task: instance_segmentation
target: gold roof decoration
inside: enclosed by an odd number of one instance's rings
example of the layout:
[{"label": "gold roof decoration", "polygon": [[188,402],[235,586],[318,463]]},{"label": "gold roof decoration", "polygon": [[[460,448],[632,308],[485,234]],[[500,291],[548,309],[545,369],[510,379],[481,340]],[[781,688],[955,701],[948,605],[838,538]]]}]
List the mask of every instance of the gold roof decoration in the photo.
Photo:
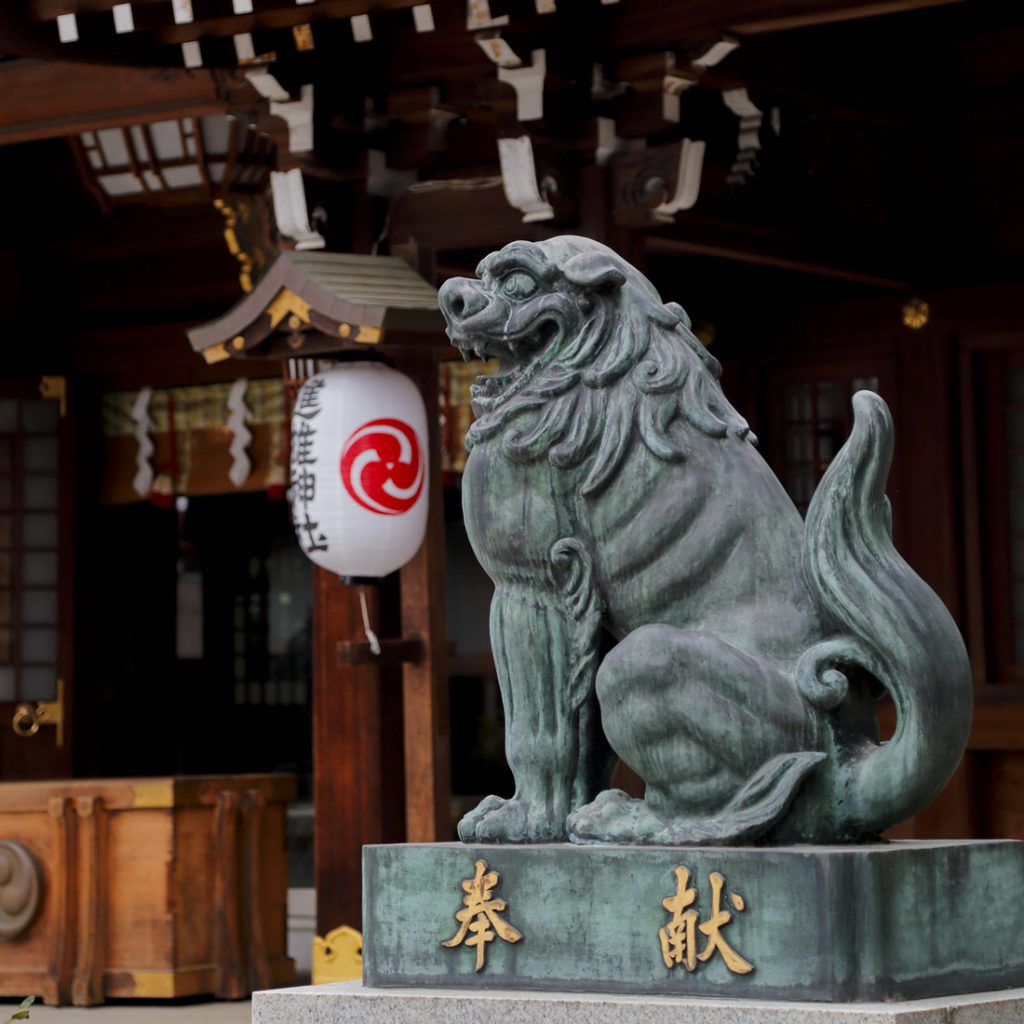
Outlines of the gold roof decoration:
[{"label": "gold roof decoration", "polygon": [[252,291],[222,316],[187,332],[193,349],[211,363],[230,358],[284,358],[375,346],[387,335],[393,344],[424,346],[423,335],[433,335],[437,346],[445,345],[443,320],[437,304],[436,289],[399,257],[313,251],[286,250],[279,253]]}]

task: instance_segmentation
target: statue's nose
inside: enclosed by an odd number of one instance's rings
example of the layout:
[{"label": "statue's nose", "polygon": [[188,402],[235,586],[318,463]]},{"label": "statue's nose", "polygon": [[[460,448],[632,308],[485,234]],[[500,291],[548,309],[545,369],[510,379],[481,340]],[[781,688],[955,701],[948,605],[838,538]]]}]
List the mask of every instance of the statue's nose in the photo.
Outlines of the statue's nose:
[{"label": "statue's nose", "polygon": [[452,278],[445,282],[439,290],[438,299],[442,311],[451,324],[472,316],[483,309],[487,303],[487,299],[476,281],[466,278]]}]

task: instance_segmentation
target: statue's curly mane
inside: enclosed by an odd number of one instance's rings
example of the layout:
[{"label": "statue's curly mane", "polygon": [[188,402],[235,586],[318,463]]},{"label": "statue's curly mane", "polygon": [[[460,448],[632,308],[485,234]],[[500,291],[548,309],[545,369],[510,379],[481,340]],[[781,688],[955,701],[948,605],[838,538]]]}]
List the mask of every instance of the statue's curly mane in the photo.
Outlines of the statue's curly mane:
[{"label": "statue's curly mane", "polygon": [[692,333],[686,313],[675,303],[663,304],[646,278],[601,246],[628,275],[625,285],[607,294],[582,293],[581,307],[591,311],[575,337],[565,339],[555,351],[543,351],[507,393],[490,397],[484,388],[474,389],[474,408],[478,417],[466,435],[467,448],[498,436],[502,451],[515,462],[530,462],[546,456],[553,466],[563,469],[588,464],[581,490],[584,495],[595,495],[612,480],[637,433],[652,454],[665,461],[682,461],[687,455],[687,436],[693,430],[714,438],[736,437],[757,443],[747,424],[724,396],[719,383],[722,367]]}]

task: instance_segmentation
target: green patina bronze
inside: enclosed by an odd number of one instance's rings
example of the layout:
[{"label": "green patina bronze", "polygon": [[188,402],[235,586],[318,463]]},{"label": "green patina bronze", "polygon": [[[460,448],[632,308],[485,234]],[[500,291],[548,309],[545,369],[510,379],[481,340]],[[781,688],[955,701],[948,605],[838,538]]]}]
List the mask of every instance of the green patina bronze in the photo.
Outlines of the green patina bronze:
[{"label": "green patina bronze", "polygon": [[[488,797],[459,824],[465,843],[553,842],[692,845],[863,841],[924,808],[941,790],[965,749],[971,711],[971,679],[964,645],[946,607],[895,551],[884,489],[892,451],[892,426],[886,404],[870,391],[854,396],[855,429],[819,485],[805,522],[758,453],[747,424],[721,393],[718,363],[695,338],[681,306],[663,303],[648,280],[609,249],[588,239],[566,236],[538,243],[514,242],[481,262],[478,280],[451,279],[439,293],[450,337],[463,354],[499,358],[502,372],[477,384],[464,487],[465,520],[474,551],[497,587],[491,609],[491,641],[506,714],[506,749],[517,787],[512,798]],[[606,788],[617,756],[647,783],[643,801]],[[883,691],[896,703],[897,727],[889,742],[879,743],[873,705]]]},{"label": "green patina bronze", "polygon": [[[944,841],[832,846],[694,848],[544,845],[414,844],[364,847],[364,980],[368,986],[436,986],[466,990],[500,989],[581,991],[830,1002],[904,1000],[1024,986],[1024,935],[1018,913],[1024,897],[1024,844],[1012,841]],[[477,971],[474,947],[442,945],[455,935],[466,896],[462,881],[472,878],[478,858],[499,878],[491,895],[503,903],[496,914],[522,936],[517,942],[504,941],[494,928],[486,929],[486,965]],[[689,970],[685,957],[665,957],[661,936],[680,937],[664,901],[677,893],[677,867],[689,871],[697,957]],[[752,969],[737,974],[700,926],[715,920],[711,874],[724,878],[717,936]],[[742,897],[742,911],[730,900],[733,893]]]}]

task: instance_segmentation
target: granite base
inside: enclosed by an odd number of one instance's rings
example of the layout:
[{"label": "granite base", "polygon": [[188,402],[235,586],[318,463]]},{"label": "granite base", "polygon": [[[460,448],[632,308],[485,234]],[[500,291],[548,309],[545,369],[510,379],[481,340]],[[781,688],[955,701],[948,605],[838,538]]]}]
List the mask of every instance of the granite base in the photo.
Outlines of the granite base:
[{"label": "granite base", "polygon": [[[845,1003],[911,1000],[1024,987],[1024,842],[1001,841],[903,842],[857,846],[741,848],[585,847],[562,844],[470,846],[457,843],[368,846],[364,852],[364,983],[379,987],[432,985],[464,990],[501,989]],[[490,879],[474,910],[465,902]]]},{"label": "granite base", "polygon": [[679,998],[644,996],[492,991],[469,992],[439,988],[371,989],[357,981],[254,993],[252,1024],[681,1024],[911,1024],[1020,1024],[1024,1019],[1024,989],[890,1004],[834,1004]]}]

